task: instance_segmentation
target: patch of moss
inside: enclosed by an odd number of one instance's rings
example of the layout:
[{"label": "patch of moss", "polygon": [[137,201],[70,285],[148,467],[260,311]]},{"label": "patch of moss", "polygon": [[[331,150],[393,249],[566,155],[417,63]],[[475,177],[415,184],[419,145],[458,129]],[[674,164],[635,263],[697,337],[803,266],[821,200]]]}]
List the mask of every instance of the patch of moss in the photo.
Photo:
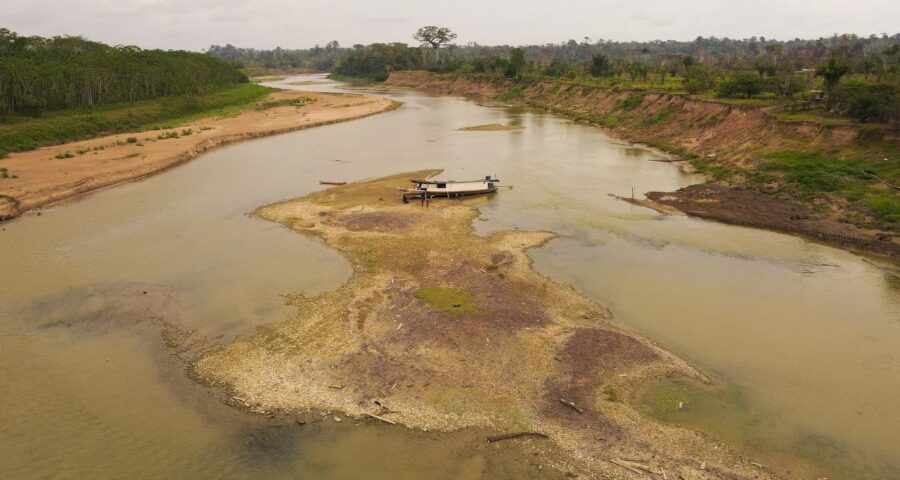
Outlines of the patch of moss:
[{"label": "patch of moss", "polygon": [[465,314],[469,315],[477,313],[478,309],[474,301],[473,295],[469,292],[464,290],[446,287],[421,287],[414,293],[414,297],[424,302],[434,309],[440,310],[456,314]]}]

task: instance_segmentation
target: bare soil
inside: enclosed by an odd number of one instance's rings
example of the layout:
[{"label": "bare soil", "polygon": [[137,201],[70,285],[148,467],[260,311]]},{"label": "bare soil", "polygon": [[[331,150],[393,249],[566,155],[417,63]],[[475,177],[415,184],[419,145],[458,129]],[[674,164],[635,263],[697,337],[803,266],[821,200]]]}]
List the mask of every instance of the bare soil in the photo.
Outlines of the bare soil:
[{"label": "bare soil", "polygon": [[645,195],[653,202],[680,210],[691,216],[734,224],[799,234],[803,236],[836,244],[851,249],[875,253],[896,259],[900,257],[900,241],[895,237],[878,231],[862,229],[849,224],[838,222],[832,217],[800,204],[764,193],[711,183],[687,186],[675,192],[650,192]]},{"label": "bare soil", "polygon": [[[383,97],[283,90],[275,92],[262,101],[259,108],[251,108],[234,116],[202,119],[176,128],[120,134],[10,154],[2,163],[18,177],[3,179],[0,185],[0,200],[12,198],[16,201],[0,201],[0,220],[12,218],[33,209],[112,185],[150,175],[192,159],[206,151],[230,143],[306,128],[349,120],[383,112],[396,107],[393,102]],[[291,100],[302,100],[297,104],[290,104]],[[56,158],[68,153],[70,158]]]},{"label": "bare soil", "polygon": [[[665,375],[683,375],[703,381],[709,381],[687,363],[644,338],[611,324],[609,312],[570,287],[560,285],[534,272],[526,252],[556,236],[548,232],[502,231],[486,237],[475,235],[472,224],[479,212],[462,200],[436,200],[428,207],[402,203],[389,193],[408,178],[431,176],[439,171],[423,171],[331,188],[297,199],[260,208],[255,214],[300,232],[318,236],[352,262],[354,274],[339,290],[314,297],[288,296],[287,301],[296,308],[296,315],[203,355],[192,368],[197,378],[226,390],[233,403],[258,413],[297,414],[312,411],[338,411],[361,419],[373,414],[413,429],[447,431],[476,427],[499,433],[530,431],[548,435],[547,445],[565,452],[554,456],[557,470],[577,473],[578,478],[663,478],[709,479],[732,478],[774,478],[735,454],[729,447],[682,428],[659,424],[640,415],[624,401],[645,381]],[[655,474],[637,473],[614,463],[622,458],[646,464]],[[459,302],[448,307],[434,297],[447,293]],[[425,288],[430,296],[416,295]],[[609,398],[614,389],[618,400]]]}]

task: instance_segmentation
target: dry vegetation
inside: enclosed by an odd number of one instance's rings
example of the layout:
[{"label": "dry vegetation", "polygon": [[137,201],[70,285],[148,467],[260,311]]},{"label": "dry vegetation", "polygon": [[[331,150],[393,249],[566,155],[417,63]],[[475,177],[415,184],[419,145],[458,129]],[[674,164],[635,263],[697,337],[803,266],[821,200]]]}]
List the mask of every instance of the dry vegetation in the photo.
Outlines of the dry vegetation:
[{"label": "dry vegetation", "polygon": [[262,207],[255,214],[303,233],[319,236],[353,263],[355,273],[341,289],[316,297],[290,296],[287,301],[296,307],[296,317],[258,329],[256,334],[209,353],[194,366],[197,377],[227,390],[233,402],[260,413],[285,414],[337,410],[358,418],[372,415],[413,428],[446,431],[480,426],[502,433],[529,431],[542,433],[568,453],[558,459],[558,468],[579,472],[579,477],[646,478],[630,460],[654,472],[653,477],[696,479],[768,477],[723,446],[684,429],[660,425],[641,416],[626,403],[645,380],[666,375],[702,376],[680,359],[637,336],[611,325],[608,312],[576,291],[534,273],[525,251],[555,237],[549,232],[505,231],[485,237],[474,235],[471,223],[479,212],[460,201],[434,201],[429,208],[397,201],[391,190],[409,178],[439,173],[424,171],[332,188],[299,199]]}]

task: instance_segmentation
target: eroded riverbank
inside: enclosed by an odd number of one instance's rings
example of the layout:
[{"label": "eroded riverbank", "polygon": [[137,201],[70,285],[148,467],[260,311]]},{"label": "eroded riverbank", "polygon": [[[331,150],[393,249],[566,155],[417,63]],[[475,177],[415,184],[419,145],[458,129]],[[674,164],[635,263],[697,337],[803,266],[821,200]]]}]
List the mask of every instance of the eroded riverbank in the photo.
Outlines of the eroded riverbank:
[{"label": "eroded riverbank", "polygon": [[[897,164],[896,132],[885,129],[865,129],[852,125],[831,128],[813,123],[781,121],[762,108],[694,98],[687,95],[601,88],[559,81],[519,81],[460,75],[442,75],[425,72],[391,72],[384,84],[432,93],[458,95],[477,100],[526,105],[606,128],[629,141],[648,144],[674,155],[693,160],[692,164],[711,174],[709,185],[660,195],[673,198],[667,206],[698,217],[790,233],[896,259],[900,258],[900,244],[896,221],[876,216],[871,208],[861,205],[858,196],[867,189],[881,192],[887,202],[896,200],[896,187],[881,180],[871,185],[856,184],[856,195],[842,196],[850,179],[842,177],[840,172],[859,169],[854,175],[872,175],[863,171],[873,165]],[[797,170],[786,173],[768,164],[766,157],[783,153],[795,155],[799,154],[810,164],[790,165]],[[848,159],[848,165],[836,166],[829,157]],[[797,187],[795,177],[805,178],[802,188]],[[760,199],[764,200],[762,209],[754,210]],[[693,195],[698,189],[706,193],[701,196]],[[791,214],[802,209],[804,214]]]},{"label": "eroded riverbank", "polygon": [[13,177],[0,180],[0,220],[12,218],[35,208],[109,186],[150,175],[187,161],[207,151],[230,143],[369,116],[395,108],[397,104],[383,97],[370,95],[354,95],[284,90],[273,93],[254,107],[232,117],[202,119],[174,128],[112,135],[12,154],[2,163]]},{"label": "eroded riverbank", "polygon": [[769,477],[722,445],[684,429],[660,425],[641,416],[622,402],[647,379],[675,375],[704,379],[699,373],[678,358],[642,338],[609,323],[609,312],[574,290],[534,273],[525,251],[556,236],[547,232],[501,231],[485,237],[475,235],[471,223],[478,215],[477,209],[457,201],[434,201],[430,208],[400,204],[389,191],[409,178],[438,173],[423,171],[343,186],[258,209],[258,215],[298,231],[318,235],[355,265],[351,279],[337,291],[310,298],[295,296],[289,301],[299,309],[296,318],[278,322],[200,359],[195,366],[198,376],[227,390],[234,402],[261,413],[294,414],[310,410],[337,411],[361,418],[374,415],[412,428],[447,431],[470,427],[490,428],[500,433],[534,431],[547,435],[570,454],[555,466],[562,470],[640,478],[641,474],[622,459],[646,465],[650,471],[692,478]]}]

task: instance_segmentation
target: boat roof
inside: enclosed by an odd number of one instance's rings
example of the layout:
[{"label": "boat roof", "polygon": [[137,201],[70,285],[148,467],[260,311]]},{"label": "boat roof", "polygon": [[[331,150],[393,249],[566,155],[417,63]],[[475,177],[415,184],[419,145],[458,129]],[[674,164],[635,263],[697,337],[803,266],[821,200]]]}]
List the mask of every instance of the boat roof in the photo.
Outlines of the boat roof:
[{"label": "boat roof", "polygon": [[488,179],[468,180],[461,181],[451,180],[443,181],[445,180],[432,180],[410,179],[410,182],[418,184],[442,184],[465,183],[476,183],[493,182],[497,183],[501,180],[493,178]]}]

